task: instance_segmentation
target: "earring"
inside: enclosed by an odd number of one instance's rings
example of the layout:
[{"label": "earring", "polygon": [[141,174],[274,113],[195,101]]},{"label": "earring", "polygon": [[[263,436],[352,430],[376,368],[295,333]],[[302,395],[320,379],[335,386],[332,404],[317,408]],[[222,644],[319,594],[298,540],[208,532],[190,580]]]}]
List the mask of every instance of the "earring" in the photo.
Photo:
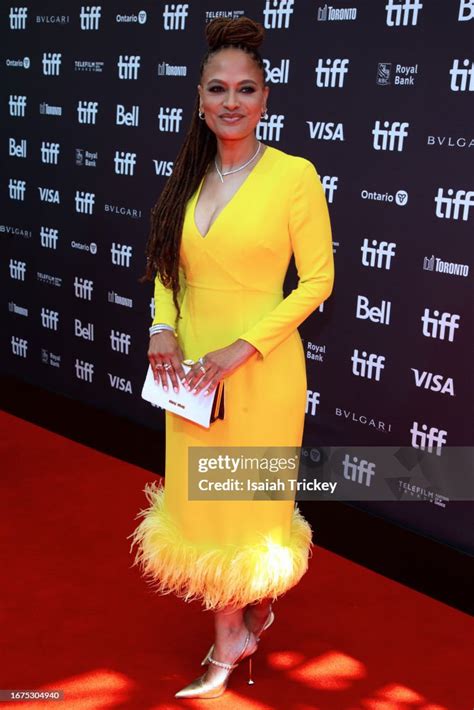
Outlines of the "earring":
[{"label": "earring", "polygon": [[205,115],[199,108],[198,114],[200,119],[204,121]]},{"label": "earring", "polygon": [[267,107],[266,106],[262,114],[261,115],[261,119],[268,119],[269,115],[268,117]]}]

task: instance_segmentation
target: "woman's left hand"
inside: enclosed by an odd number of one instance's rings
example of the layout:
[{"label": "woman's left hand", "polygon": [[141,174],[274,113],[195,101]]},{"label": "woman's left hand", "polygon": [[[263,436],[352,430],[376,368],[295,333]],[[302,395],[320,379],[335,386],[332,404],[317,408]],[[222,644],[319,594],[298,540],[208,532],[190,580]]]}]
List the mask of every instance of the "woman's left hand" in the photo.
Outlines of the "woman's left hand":
[{"label": "woman's left hand", "polygon": [[[230,375],[253,355],[259,351],[249,342],[239,339],[230,345],[207,353],[202,358],[204,365],[201,362],[197,361],[191,368],[183,381],[184,386],[189,390],[193,390],[193,394],[198,394],[206,387],[206,395],[211,394],[216,389],[218,382]],[[203,365],[205,369],[205,373],[203,370]]]}]

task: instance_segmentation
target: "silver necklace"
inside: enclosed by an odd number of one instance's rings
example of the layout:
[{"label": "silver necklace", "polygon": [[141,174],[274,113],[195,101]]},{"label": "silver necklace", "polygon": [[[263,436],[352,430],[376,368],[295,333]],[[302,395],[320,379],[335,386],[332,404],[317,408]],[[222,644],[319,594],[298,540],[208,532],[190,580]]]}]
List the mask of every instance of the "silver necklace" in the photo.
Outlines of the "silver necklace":
[{"label": "silver necklace", "polygon": [[217,156],[214,161],[216,169],[222,183],[224,182],[223,177],[229,174],[235,173],[243,169],[251,163],[255,158],[258,154],[261,148],[261,144],[259,140],[258,147],[255,153],[248,161],[238,168],[223,172],[222,173],[217,164]]}]

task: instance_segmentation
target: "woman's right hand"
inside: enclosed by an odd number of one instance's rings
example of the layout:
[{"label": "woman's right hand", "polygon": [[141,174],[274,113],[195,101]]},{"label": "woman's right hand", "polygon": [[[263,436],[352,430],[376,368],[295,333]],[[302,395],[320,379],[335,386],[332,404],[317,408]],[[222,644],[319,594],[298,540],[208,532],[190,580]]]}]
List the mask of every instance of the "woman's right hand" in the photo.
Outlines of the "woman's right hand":
[{"label": "woman's right hand", "polygon": [[154,334],[150,338],[148,351],[147,355],[152,368],[155,381],[162,384],[164,390],[168,390],[168,376],[169,376],[175,393],[179,390],[178,378],[183,381],[185,378],[185,373],[182,366],[183,354],[176,337],[171,331],[165,330]]}]

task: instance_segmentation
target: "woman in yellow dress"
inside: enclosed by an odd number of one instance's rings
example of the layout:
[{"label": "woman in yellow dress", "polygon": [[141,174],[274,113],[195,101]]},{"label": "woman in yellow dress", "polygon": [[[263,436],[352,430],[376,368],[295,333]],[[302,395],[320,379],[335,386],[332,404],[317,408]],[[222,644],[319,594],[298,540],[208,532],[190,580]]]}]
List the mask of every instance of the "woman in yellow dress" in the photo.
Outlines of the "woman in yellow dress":
[{"label": "woman in yellow dress", "polygon": [[[148,355],[156,379],[164,386],[213,393],[219,381],[224,380],[225,415],[207,428],[166,411],[165,487],[153,482],[144,487],[149,507],[138,514],[142,519],[131,537],[137,549],[134,561],[162,594],[173,592],[187,601],[200,600],[206,610],[215,612],[215,641],[204,660],[207,672],[177,693],[175,697],[216,697],[224,692],[231,672],[238,662],[254,654],[261,634],[275,619],[271,603],[299,582],[306,571],[312,545],[312,530],[292,500],[261,499],[243,500],[188,500],[188,447],[300,447],[302,442],[307,387],[304,351],[297,328],[332,292],[334,277],[332,238],[327,204],[319,176],[311,162],[257,141],[256,126],[266,113],[269,90],[258,48],[263,40],[264,27],[244,16],[236,20],[217,19],[205,26],[209,48],[200,66],[200,80],[192,121],[171,175],[152,213],[146,279],[154,279],[155,316],[153,320]],[[292,254],[298,271],[298,286],[284,299],[283,284]],[[182,366],[184,358],[196,361],[186,376]]]}]

